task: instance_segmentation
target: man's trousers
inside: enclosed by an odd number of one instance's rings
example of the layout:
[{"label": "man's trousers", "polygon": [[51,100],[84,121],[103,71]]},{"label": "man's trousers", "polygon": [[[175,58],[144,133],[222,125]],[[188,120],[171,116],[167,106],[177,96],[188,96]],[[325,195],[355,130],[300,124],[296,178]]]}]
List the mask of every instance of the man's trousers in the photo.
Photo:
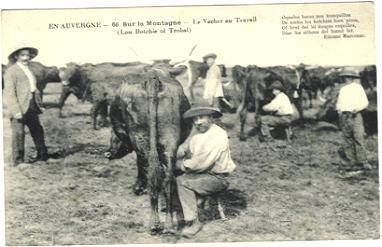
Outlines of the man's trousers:
[{"label": "man's trousers", "polygon": [[25,126],[28,127],[34,143],[37,151],[37,156],[47,156],[47,150],[44,139],[44,131],[42,126],[40,122],[38,114],[32,110],[28,110],[28,112],[23,115],[22,119],[17,119],[11,118],[12,138],[12,152],[14,165],[24,162],[24,156],[25,150],[24,152],[25,140]]},{"label": "man's trousers", "polygon": [[342,148],[345,155],[351,164],[362,164],[367,163],[367,156],[366,151],[364,145],[364,135],[365,131],[364,130],[363,119],[360,113],[355,113],[345,112],[340,114],[340,125],[342,132],[343,137],[343,141]]},{"label": "man's trousers", "polygon": [[268,127],[288,126],[291,124],[292,120],[292,116],[288,115],[283,116],[269,115],[263,115],[265,116],[261,116],[260,121],[261,119],[261,132],[264,138],[271,138],[270,128]]},{"label": "man's trousers", "polygon": [[228,188],[229,184],[225,176],[217,174],[211,174],[207,173],[201,174],[195,174],[189,173],[177,177],[177,182],[178,194],[179,198],[182,208],[185,221],[191,221],[197,219],[198,215],[197,202],[197,195],[202,196],[206,196],[214,194],[225,190]]}]

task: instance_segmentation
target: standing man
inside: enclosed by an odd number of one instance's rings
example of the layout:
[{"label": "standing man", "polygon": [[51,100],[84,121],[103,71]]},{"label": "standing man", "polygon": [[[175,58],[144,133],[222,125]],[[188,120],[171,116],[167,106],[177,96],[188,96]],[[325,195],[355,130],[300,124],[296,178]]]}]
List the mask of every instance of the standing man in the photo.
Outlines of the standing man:
[{"label": "standing man", "polygon": [[197,195],[205,196],[217,193],[226,190],[229,184],[226,177],[234,170],[236,166],[231,158],[228,137],[226,131],[213,123],[213,118],[218,118],[223,116],[218,108],[210,107],[195,107],[184,113],[184,118],[193,120],[194,125],[194,129],[193,133],[187,141],[179,147],[177,155],[177,167],[185,173],[177,178],[178,195],[183,211],[184,218],[186,225],[181,234],[186,237],[193,236],[202,229],[202,223],[198,220]]},{"label": "standing man", "polygon": [[263,106],[263,110],[272,114],[266,115],[260,117],[260,122],[262,138],[267,141],[272,139],[270,132],[270,128],[268,127],[272,127],[285,126],[290,125],[293,119],[294,110],[292,105],[288,97],[284,92],[284,87],[280,81],[275,81],[271,84],[270,88],[275,96],[273,100],[269,103]]},{"label": "standing man", "polygon": [[338,75],[343,79],[344,86],[340,89],[336,105],[336,108],[339,114],[340,120],[340,125],[342,132],[344,141],[342,147],[339,151],[340,157],[346,161],[351,166],[358,165],[363,166],[364,169],[372,169],[367,159],[367,154],[364,145],[364,129],[363,120],[360,112],[368,107],[368,100],[365,92],[360,82],[360,76],[352,71],[344,71]]},{"label": "standing man", "polygon": [[37,151],[37,156],[30,162],[42,161],[46,161],[48,158],[47,150],[44,139],[44,131],[40,123],[38,115],[42,113],[42,103],[41,96],[36,84],[36,79],[29,67],[30,60],[37,56],[38,52],[37,48],[27,47],[19,47],[12,52],[8,57],[10,66],[7,69],[4,75],[4,81],[5,85],[4,94],[4,103],[6,106],[6,111],[11,122],[12,134],[12,143],[13,165],[17,165],[24,162],[24,156],[25,124],[29,129]]},{"label": "standing man", "polygon": [[203,57],[204,62],[209,66],[206,76],[203,97],[203,99],[207,101],[210,106],[219,107],[220,101],[220,99],[224,97],[223,90],[223,88],[221,80],[221,73],[220,69],[215,63],[215,61],[217,57],[217,55],[213,53],[211,53]]}]

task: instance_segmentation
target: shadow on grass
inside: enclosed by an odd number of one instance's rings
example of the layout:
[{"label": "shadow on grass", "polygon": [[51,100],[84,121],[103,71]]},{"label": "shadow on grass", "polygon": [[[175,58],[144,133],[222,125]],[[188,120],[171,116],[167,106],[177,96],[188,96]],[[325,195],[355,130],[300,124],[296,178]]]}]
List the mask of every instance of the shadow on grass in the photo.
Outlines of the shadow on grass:
[{"label": "shadow on grass", "polygon": [[[234,218],[239,215],[241,211],[246,210],[247,206],[248,195],[244,192],[240,190],[236,189],[229,189],[221,194],[220,199],[225,215],[228,219]],[[204,208],[200,209],[200,217],[201,221],[207,222],[213,220],[220,219],[219,212],[217,206],[217,201],[212,198],[208,198],[205,204]]]}]

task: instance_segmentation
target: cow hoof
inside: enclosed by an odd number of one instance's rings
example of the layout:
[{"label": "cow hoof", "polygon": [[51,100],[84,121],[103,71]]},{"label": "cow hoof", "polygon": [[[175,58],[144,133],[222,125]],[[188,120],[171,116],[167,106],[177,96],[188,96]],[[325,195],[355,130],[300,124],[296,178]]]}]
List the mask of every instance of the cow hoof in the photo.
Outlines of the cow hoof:
[{"label": "cow hoof", "polygon": [[157,224],[155,225],[150,227],[150,234],[153,235],[157,235],[162,233],[163,231],[163,226],[161,224]]},{"label": "cow hoof", "polygon": [[111,152],[105,152],[104,155],[105,158],[110,159],[111,159],[111,155],[112,156]]},{"label": "cow hoof", "polygon": [[240,141],[246,141],[246,136],[244,135],[240,135],[239,137]]},{"label": "cow hoof", "polygon": [[165,228],[162,233],[162,234],[167,235],[173,235],[177,233],[177,230],[173,227],[171,228]]},{"label": "cow hoof", "polygon": [[138,196],[145,194],[146,194],[147,191],[144,187],[140,186],[135,186],[133,190],[134,194]]}]

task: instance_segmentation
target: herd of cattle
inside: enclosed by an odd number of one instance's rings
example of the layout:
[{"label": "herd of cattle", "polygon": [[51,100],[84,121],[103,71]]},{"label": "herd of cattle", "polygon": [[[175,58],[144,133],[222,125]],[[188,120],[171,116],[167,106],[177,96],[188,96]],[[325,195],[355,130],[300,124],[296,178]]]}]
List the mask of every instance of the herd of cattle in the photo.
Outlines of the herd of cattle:
[{"label": "herd of cattle", "polygon": [[[48,82],[62,82],[63,86],[59,101],[59,113],[61,118],[65,102],[69,95],[74,94],[78,99],[92,101],[91,115],[94,129],[103,124],[109,116],[113,131],[108,159],[120,158],[129,153],[135,151],[137,155],[138,174],[134,192],[139,195],[148,188],[151,205],[151,232],[155,233],[161,230],[158,213],[158,199],[160,191],[164,193],[166,200],[166,215],[165,230],[171,231],[173,226],[172,199],[174,184],[173,169],[178,145],[184,141],[191,129],[191,123],[183,120],[182,114],[189,109],[194,98],[193,89],[199,78],[204,78],[209,67],[204,63],[193,61],[172,65],[169,60],[156,60],[151,64],[138,62],[124,63],[77,64],[69,63],[65,68],[48,67],[36,62],[31,62],[31,69],[36,77],[39,89],[42,93]],[[323,101],[315,119],[336,122],[338,117],[335,110],[335,98],[338,91],[339,73],[344,67],[314,67],[301,64],[297,66],[282,66],[266,67],[250,66],[244,67],[237,65],[231,69],[232,80],[224,83],[224,95],[231,107],[227,110],[237,112],[241,118],[240,139],[245,140],[244,128],[247,112],[254,111],[257,116],[262,114],[261,106],[270,101],[272,96],[269,86],[275,80],[282,81],[287,94],[296,107],[300,119],[304,119],[303,109],[305,105],[313,107],[312,99],[317,98]],[[369,98],[370,106],[363,114],[368,135],[376,132],[377,120],[376,97],[376,66],[372,66],[352,68],[359,71],[362,83]],[[183,87],[176,77],[188,71],[188,83],[186,91],[190,94],[190,100],[186,96]],[[223,78],[227,76],[225,65],[219,65]],[[97,123],[98,114],[101,118],[101,122]],[[3,74],[7,66],[2,65]]]}]

